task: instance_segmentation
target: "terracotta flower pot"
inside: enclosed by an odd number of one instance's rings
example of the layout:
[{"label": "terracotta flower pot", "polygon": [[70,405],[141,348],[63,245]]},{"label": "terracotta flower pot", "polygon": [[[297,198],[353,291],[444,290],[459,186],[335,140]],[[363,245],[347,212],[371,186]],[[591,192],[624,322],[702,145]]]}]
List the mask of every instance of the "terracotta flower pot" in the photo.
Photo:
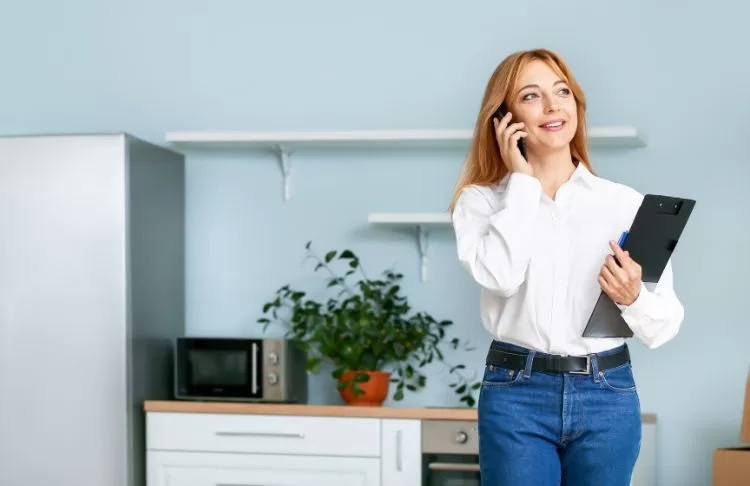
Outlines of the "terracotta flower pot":
[{"label": "terracotta flower pot", "polygon": [[369,380],[365,382],[360,382],[359,386],[364,393],[360,395],[354,395],[352,388],[352,384],[348,383],[344,389],[339,391],[342,397],[348,405],[357,406],[381,406],[388,395],[391,372],[378,371],[348,371],[340,378],[340,383],[352,380],[357,373],[364,373],[369,376]]}]

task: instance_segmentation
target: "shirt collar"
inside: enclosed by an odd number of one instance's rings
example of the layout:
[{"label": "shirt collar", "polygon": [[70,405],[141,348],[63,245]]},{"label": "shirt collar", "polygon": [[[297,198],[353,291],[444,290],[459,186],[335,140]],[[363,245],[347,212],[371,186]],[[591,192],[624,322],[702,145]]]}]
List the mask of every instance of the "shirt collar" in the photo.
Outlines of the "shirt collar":
[{"label": "shirt collar", "polygon": [[[595,186],[597,177],[589,171],[585,165],[579,162],[576,162],[576,168],[569,179],[571,182],[582,182],[590,189]],[[510,174],[508,172],[495,186],[496,190],[505,190]]]},{"label": "shirt collar", "polygon": [[570,181],[581,181],[585,183],[589,188],[593,188],[596,182],[596,176],[590,172],[584,164],[577,162],[576,164],[576,168],[571,176]]}]

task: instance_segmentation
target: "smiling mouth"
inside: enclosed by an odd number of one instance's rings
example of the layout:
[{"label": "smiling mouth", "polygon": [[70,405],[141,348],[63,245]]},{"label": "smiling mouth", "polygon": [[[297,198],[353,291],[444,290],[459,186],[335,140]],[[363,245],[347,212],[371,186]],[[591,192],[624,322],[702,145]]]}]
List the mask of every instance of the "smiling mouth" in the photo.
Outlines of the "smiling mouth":
[{"label": "smiling mouth", "polygon": [[539,126],[544,129],[553,130],[562,128],[565,124],[566,122],[562,120],[555,120]]}]

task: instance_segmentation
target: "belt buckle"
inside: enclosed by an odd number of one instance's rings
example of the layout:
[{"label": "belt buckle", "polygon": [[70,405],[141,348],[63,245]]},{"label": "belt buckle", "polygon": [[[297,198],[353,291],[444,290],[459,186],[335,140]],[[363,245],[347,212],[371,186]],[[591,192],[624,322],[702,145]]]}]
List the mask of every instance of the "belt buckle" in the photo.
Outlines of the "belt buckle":
[{"label": "belt buckle", "polygon": [[590,354],[585,356],[586,362],[586,369],[583,371],[571,371],[568,373],[573,374],[577,374],[584,375],[591,374],[591,358]]}]

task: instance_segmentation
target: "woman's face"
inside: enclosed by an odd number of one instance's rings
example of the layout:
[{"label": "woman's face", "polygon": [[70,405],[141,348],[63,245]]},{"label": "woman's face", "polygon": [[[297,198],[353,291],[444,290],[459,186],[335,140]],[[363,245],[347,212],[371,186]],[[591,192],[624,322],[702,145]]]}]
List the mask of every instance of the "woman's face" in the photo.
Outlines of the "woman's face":
[{"label": "woman's face", "polygon": [[510,123],[521,121],[525,123],[525,130],[529,134],[525,139],[530,151],[547,152],[569,147],[577,129],[577,116],[576,103],[572,91],[561,77],[544,61],[536,60],[528,64],[520,74],[517,91],[510,100],[510,104],[513,117]]}]

